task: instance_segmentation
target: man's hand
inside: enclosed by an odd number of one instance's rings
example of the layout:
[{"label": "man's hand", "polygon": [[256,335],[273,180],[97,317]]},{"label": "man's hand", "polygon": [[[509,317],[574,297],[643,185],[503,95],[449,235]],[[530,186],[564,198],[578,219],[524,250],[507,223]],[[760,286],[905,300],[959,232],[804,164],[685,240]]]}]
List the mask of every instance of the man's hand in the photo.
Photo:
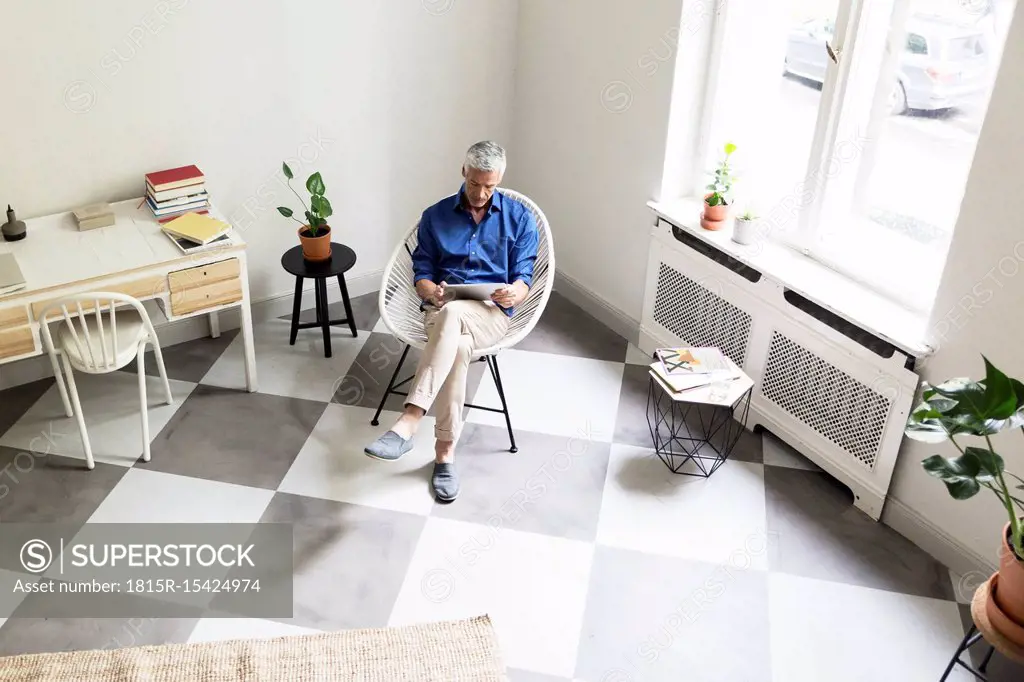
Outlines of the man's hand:
[{"label": "man's hand", "polygon": [[417,292],[423,301],[430,304],[439,309],[446,303],[444,299],[446,283],[442,282],[438,285],[426,279],[423,279],[416,282],[416,286]]},{"label": "man's hand", "polygon": [[445,295],[446,283],[442,281],[440,284],[435,286],[431,295],[428,301],[435,307],[439,309],[443,307],[445,303]]},{"label": "man's hand", "polygon": [[522,280],[518,280],[511,285],[502,288],[494,292],[491,297],[491,300],[501,307],[507,309],[521,304],[526,298],[529,292],[527,285]]}]

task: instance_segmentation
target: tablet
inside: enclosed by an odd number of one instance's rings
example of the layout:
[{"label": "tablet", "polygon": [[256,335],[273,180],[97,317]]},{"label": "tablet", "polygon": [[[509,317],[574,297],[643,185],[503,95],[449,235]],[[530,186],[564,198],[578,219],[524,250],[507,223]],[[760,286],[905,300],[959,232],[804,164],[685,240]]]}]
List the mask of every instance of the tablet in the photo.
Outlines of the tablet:
[{"label": "tablet", "polygon": [[479,283],[475,284],[446,284],[446,290],[450,290],[454,292],[457,299],[486,300],[490,300],[492,294],[496,291],[509,285],[502,283]]}]

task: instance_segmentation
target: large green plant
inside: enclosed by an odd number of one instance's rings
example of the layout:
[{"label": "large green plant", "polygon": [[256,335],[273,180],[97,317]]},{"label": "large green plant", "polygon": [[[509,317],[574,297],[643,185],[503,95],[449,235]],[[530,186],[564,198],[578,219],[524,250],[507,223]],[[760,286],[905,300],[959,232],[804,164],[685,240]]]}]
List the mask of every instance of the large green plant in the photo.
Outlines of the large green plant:
[{"label": "large green plant", "polygon": [[730,204],[732,200],[731,196],[734,179],[729,162],[731,155],[738,149],[734,143],[727,143],[724,148],[724,156],[713,173],[713,181],[705,187],[712,193],[706,197],[706,201],[709,206],[726,205]]},{"label": "large green plant", "polygon": [[[1017,491],[1024,490],[1024,480],[1005,469],[1004,458],[996,453],[990,436],[1005,430],[1020,428],[1024,434],[1024,383],[1008,377],[983,356],[986,372],[985,379],[979,382],[964,378],[955,378],[935,386],[924,383],[923,401],[912,413],[906,429],[906,436],[933,444],[949,440],[960,453],[958,457],[948,458],[936,454],[923,460],[923,467],[928,473],[944,482],[951,496],[958,500],[970,499],[984,488],[992,491],[1006,511],[1011,531],[1011,545],[1019,558],[1024,559],[1024,528],[1020,517],[1024,510],[1023,494]],[[982,438],[986,447],[962,446],[958,440],[967,437]]]},{"label": "large green plant", "polygon": [[305,209],[306,224],[294,217],[292,209],[281,206],[276,208],[284,217],[291,218],[303,226],[308,225],[310,236],[317,237],[319,229],[327,225],[327,218],[333,214],[333,210],[329,201],[324,196],[326,189],[320,173],[316,172],[309,176],[306,182],[306,188],[310,195],[310,205],[306,206],[302,198],[291,185],[291,181],[294,177],[293,173],[287,163],[282,163],[282,169],[289,187],[297,196]]}]

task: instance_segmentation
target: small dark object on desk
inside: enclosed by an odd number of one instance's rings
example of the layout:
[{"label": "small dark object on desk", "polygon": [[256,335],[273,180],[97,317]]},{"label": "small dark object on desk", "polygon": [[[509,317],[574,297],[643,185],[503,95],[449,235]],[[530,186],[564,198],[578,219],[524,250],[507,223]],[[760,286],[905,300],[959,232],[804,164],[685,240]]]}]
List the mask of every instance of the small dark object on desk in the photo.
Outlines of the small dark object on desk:
[{"label": "small dark object on desk", "polygon": [[7,221],[2,227],[2,232],[4,240],[9,241],[17,241],[26,237],[27,233],[26,224],[22,221],[17,220],[14,210],[8,204],[7,213]]}]

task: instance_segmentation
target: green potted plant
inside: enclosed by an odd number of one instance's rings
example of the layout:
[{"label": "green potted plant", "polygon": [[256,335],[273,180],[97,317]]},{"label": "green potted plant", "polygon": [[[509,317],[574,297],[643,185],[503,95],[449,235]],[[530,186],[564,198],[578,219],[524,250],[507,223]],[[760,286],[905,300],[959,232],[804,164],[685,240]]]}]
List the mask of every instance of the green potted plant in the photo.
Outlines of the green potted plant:
[{"label": "green potted plant", "polygon": [[[1004,459],[994,450],[991,435],[1010,429],[1024,429],[1024,383],[1008,377],[984,357],[986,376],[979,383],[966,378],[955,378],[935,386],[923,384],[923,401],[911,414],[906,430],[907,437],[930,443],[950,441],[960,454],[951,459],[937,454],[922,460],[925,471],[944,482],[953,499],[966,500],[983,490],[990,491],[1006,511],[1008,522],[1002,532],[999,570],[987,584],[986,611],[996,630],[1020,646],[1024,646],[1024,519],[1024,479],[1006,470]],[[966,438],[982,439],[984,447],[964,446],[958,441]]]},{"label": "green potted plant", "polygon": [[757,226],[758,216],[752,210],[748,209],[735,218],[732,240],[740,244],[745,245],[753,244],[756,240],[757,236]]},{"label": "green potted plant", "polygon": [[709,191],[704,198],[704,207],[701,222],[702,227],[709,230],[718,230],[724,226],[729,214],[729,206],[732,202],[732,186],[734,179],[729,163],[731,155],[737,150],[736,145],[730,142],[724,146],[724,156],[713,173],[713,181],[705,187]]},{"label": "green potted plant", "polygon": [[306,182],[306,188],[310,195],[309,207],[290,183],[294,176],[287,163],[282,163],[282,169],[289,187],[300,201],[305,209],[306,223],[294,217],[292,209],[282,206],[276,207],[280,214],[287,218],[291,218],[300,224],[298,232],[304,258],[314,262],[328,260],[331,256],[331,229],[326,220],[334,213],[330,203],[325,196],[325,185],[319,172],[311,174]]}]

